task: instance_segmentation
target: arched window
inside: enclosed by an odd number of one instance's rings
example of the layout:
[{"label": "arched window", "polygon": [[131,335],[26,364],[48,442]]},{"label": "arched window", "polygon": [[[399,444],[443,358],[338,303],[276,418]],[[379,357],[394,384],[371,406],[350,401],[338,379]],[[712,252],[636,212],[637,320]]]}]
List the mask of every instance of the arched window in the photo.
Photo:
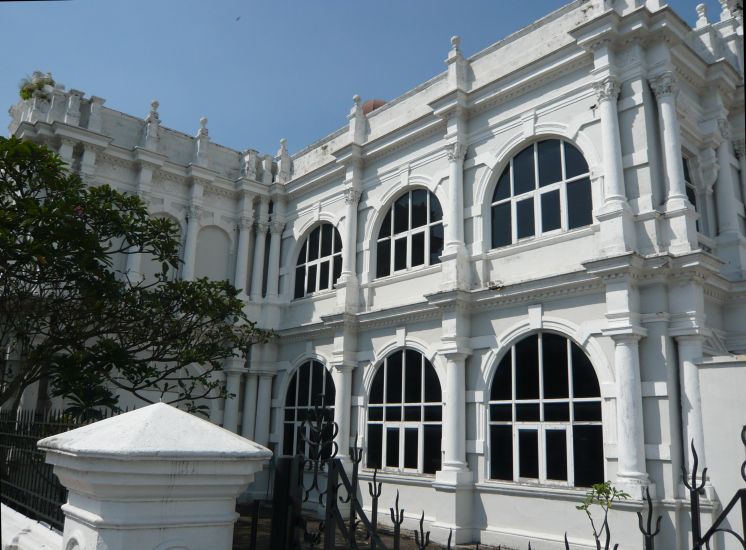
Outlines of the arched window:
[{"label": "arched window", "polygon": [[375,375],[372,384],[368,409],[367,446],[367,468],[389,468],[401,470],[410,470],[430,474],[434,473],[441,467],[442,399],[439,379],[432,364],[419,352],[408,349],[393,352],[385,358]]},{"label": "arched window", "polygon": [[513,346],[500,362],[492,382],[490,398],[490,478],[499,480],[539,482],[587,487],[604,481],[604,466],[600,392],[597,377],[588,357],[578,346],[565,337],[550,333],[539,333],[525,338]]},{"label": "arched window", "polygon": [[523,239],[590,225],[592,221],[592,199],[588,165],[580,151],[568,142],[557,139],[548,139],[529,145],[512,158],[501,174],[494,191],[492,202],[492,249],[508,245]]},{"label": "arched window", "polygon": [[324,420],[331,423],[333,419],[333,408],[335,397],[335,389],[331,375],[321,363],[312,359],[302,364],[293,375],[288,386],[286,394],[283,427],[283,455],[307,454],[300,431],[305,430],[305,437],[310,439],[309,427],[303,425],[305,418],[314,419],[314,406],[321,406],[323,397],[323,403],[326,407],[328,417]]},{"label": "arched window", "polygon": [[415,189],[405,193],[396,200],[385,216],[379,232],[377,244],[377,261],[376,276],[381,277],[419,266],[437,264],[442,253],[444,238],[441,206],[434,194],[424,189]]},{"label": "arched window", "polygon": [[318,291],[333,288],[341,273],[342,267],[342,242],[338,230],[330,223],[324,223],[313,229],[304,243],[298,256],[296,267],[294,298],[300,298]]}]

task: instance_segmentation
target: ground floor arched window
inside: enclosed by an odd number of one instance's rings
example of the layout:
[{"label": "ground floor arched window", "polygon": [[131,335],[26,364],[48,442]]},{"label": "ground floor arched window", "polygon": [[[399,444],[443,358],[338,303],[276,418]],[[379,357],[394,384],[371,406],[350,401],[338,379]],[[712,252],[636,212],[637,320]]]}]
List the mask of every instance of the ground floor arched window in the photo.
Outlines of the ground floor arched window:
[{"label": "ground floor arched window", "polygon": [[394,351],[386,357],[374,376],[371,388],[368,409],[367,440],[367,467],[393,469],[433,474],[441,467],[442,414],[442,397],[440,383],[434,367],[422,354],[414,350],[408,349]]},{"label": "ground floor arched window", "polygon": [[604,464],[600,390],[597,377],[590,361],[581,348],[567,338],[557,334],[542,332],[527,337],[512,346],[499,363],[491,385],[489,408],[489,438],[490,479],[499,480],[561,484],[573,486],[587,486],[604,481]]},{"label": "ground floor arched window", "polygon": [[307,454],[303,435],[307,441],[312,435],[309,425],[303,423],[307,419],[314,420],[314,406],[325,405],[325,421],[330,428],[333,419],[333,408],[335,397],[335,387],[329,371],[319,361],[311,360],[304,363],[293,373],[287,389],[285,401],[283,427],[283,455]]}]

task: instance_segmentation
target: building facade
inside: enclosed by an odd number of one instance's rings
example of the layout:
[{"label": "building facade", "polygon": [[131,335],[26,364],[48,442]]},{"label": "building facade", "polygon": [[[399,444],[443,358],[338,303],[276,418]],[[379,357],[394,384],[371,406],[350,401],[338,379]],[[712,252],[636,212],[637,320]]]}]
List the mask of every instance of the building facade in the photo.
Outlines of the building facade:
[{"label": "building facade", "polygon": [[[286,455],[299,451],[298,426],[320,394],[333,408],[341,457],[355,440],[363,449],[363,484],[377,467],[386,486],[380,506],[389,508],[398,489],[408,511],[423,509],[434,540],[444,540],[453,529],[456,541],[560,549],[565,531],[572,543],[590,546],[588,519],[574,508],[590,484],[609,479],[632,496],[612,514],[613,536],[624,548],[642,547],[635,513],[647,488],[663,518],[658,548],[685,548],[690,519],[680,468],[692,465],[691,442],[708,468],[706,514],[714,514],[741,484],[739,469],[745,453],[738,436],[746,420],[746,257],[743,44],[742,10],[727,0],[711,23],[702,7],[693,29],[661,0],[577,0],[467,59],[454,36],[443,73],[390,102],[353,100],[347,126],[292,155],[283,139],[276,156],[228,149],[211,141],[204,117],[194,137],[160,126],[157,101],[144,119],[108,109],[101,98],[59,86],[11,108],[11,133],[51,145],[82,177],[142,196],[154,215],[172,218],[181,228],[184,278],[227,279],[242,290],[250,317],[279,334],[275,341],[254,347],[250,361],[225,364],[225,386],[237,398],[211,402],[211,420]],[[148,277],[155,271],[147,258],[134,256],[117,268]]]}]

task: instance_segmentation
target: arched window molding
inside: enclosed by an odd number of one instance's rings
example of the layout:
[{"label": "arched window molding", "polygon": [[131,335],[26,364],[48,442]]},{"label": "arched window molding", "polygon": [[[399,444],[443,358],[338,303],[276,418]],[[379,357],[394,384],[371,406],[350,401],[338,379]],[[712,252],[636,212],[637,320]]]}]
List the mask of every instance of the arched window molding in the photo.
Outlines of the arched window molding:
[{"label": "arched window molding", "polygon": [[382,217],[378,225],[371,253],[373,257],[369,267],[375,274],[376,279],[422,267],[439,263],[444,243],[443,211],[438,198],[432,191],[414,186],[399,194],[380,210]]},{"label": "arched window molding", "polygon": [[601,386],[592,362],[583,349],[571,339],[555,332],[543,330],[521,337],[502,352],[489,380],[488,434],[489,438],[489,479],[496,480],[574,486],[587,486],[604,480],[604,470]]},{"label": "arched window molding", "polygon": [[333,224],[325,221],[317,225],[309,231],[296,255],[293,283],[293,295],[295,299],[311,295],[317,292],[333,289],[334,285],[340,276],[342,268],[342,241],[340,233]]},{"label": "arched window molding", "polygon": [[387,354],[374,371],[369,387],[367,413],[366,448],[366,467],[429,474],[434,474],[441,466],[442,417],[443,413],[441,383],[435,368],[425,355],[412,348],[400,348]]},{"label": "arched window molding", "polygon": [[489,232],[487,239],[491,249],[504,247],[525,240],[567,231],[592,224],[593,197],[590,167],[582,152],[570,141],[562,138],[543,136],[527,144],[523,143],[518,150],[502,163],[502,169],[494,185],[490,199]]},{"label": "arched window molding", "polygon": [[307,439],[311,437],[308,426],[303,424],[305,419],[314,419],[314,406],[326,405],[328,417],[324,420],[330,423],[334,420],[333,415],[333,410],[335,398],[335,388],[331,374],[319,360],[311,359],[299,365],[289,377],[287,385],[284,389],[284,402],[282,428],[282,451],[284,455],[306,454],[307,450],[304,445],[301,431],[305,429],[304,434]]}]

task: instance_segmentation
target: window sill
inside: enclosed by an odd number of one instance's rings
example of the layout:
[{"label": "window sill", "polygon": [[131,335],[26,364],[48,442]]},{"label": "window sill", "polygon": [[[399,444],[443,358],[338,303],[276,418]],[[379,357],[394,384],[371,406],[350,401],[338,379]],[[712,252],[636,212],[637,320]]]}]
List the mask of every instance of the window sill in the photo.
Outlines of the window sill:
[{"label": "window sill", "polygon": [[562,486],[523,482],[512,482],[492,480],[475,483],[476,488],[487,493],[501,494],[515,496],[535,496],[540,493],[543,498],[562,500],[570,498],[574,500],[580,496],[584,496],[590,488]]},{"label": "window sill", "polygon": [[601,229],[599,223],[588,226],[567,231],[562,233],[539,237],[529,240],[516,243],[487,251],[482,254],[482,258],[488,260],[500,258],[527,251],[547,246],[588,236],[598,232]]},{"label": "window sill", "polygon": [[392,275],[377,278],[369,282],[362,285],[362,288],[374,288],[387,285],[393,283],[409,280],[421,276],[439,272],[442,264],[439,263],[427,266],[413,268],[407,271],[403,271]]},{"label": "window sill", "polygon": [[[435,480],[435,475],[414,472],[394,470],[378,470],[376,474],[376,481],[390,482],[402,485],[421,486],[430,487]],[[359,480],[372,481],[373,479],[374,470],[369,468],[361,468],[359,472]]]},{"label": "window sill", "polygon": [[300,304],[305,303],[311,303],[323,300],[336,295],[336,290],[332,288],[333,289],[327,289],[322,291],[318,291],[308,295],[298,298],[293,298],[290,303],[290,305]]}]

